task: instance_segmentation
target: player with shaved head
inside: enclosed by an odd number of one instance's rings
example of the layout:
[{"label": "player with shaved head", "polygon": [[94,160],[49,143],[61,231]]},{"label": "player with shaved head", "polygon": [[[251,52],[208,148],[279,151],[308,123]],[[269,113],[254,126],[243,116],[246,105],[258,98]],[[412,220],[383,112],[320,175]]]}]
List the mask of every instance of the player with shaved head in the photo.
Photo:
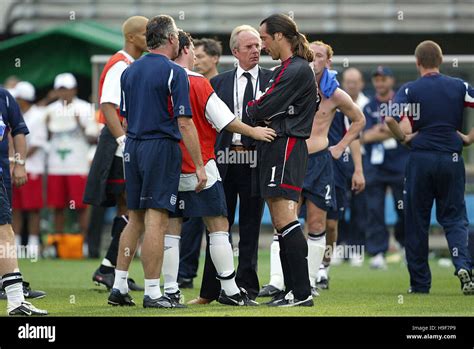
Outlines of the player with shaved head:
[{"label": "player with shaved head", "polygon": [[[121,233],[128,222],[125,194],[125,182],[123,170],[123,153],[125,137],[125,132],[122,126],[123,119],[117,111],[120,104],[120,78],[124,70],[147,50],[146,39],[146,27],[148,19],[142,16],[134,16],[127,19],[122,26],[124,41],[124,47],[112,56],[106,64],[100,77],[98,102],[100,106],[99,122],[104,124],[88,178],[87,185],[84,197],[84,202],[96,206],[110,207],[117,206],[117,212],[112,225],[112,240],[106,255],[100,266],[94,273],[92,278],[94,282],[105,285],[110,290],[114,282],[114,272],[117,259],[118,247]],[[130,290],[141,290],[130,278],[129,284]]]}]

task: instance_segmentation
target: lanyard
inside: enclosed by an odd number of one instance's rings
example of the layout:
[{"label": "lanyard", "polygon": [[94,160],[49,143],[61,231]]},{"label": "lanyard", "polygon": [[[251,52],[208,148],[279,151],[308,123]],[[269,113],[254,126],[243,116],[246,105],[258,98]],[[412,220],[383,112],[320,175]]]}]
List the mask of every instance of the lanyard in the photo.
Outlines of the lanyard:
[{"label": "lanyard", "polygon": [[[243,113],[243,105],[241,109],[240,104],[240,103],[238,91],[238,85],[237,70],[234,75],[234,85],[235,95],[237,107],[237,111],[235,111],[239,114],[237,115],[240,120],[242,119],[241,112],[242,111]],[[253,96],[253,100],[255,100],[257,91],[259,87],[259,73],[257,76],[256,83]],[[249,83],[248,79],[247,82],[248,83]],[[249,82],[252,83],[252,81]]]}]

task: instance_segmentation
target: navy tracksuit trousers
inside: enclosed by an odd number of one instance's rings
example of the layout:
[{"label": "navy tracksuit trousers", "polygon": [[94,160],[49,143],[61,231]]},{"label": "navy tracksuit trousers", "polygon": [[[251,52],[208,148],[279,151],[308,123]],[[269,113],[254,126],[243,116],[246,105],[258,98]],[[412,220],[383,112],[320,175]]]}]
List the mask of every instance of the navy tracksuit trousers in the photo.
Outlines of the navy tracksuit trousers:
[{"label": "navy tracksuit trousers", "polygon": [[433,202],[436,202],[436,216],[439,223],[444,229],[455,269],[455,273],[462,268],[470,271],[472,266],[468,250],[468,223],[464,197],[465,187],[465,171],[464,162],[460,154],[428,151],[411,151],[406,169],[405,198],[405,230],[406,238],[405,245],[411,288],[416,291],[429,291],[431,284],[431,274],[428,262],[428,255],[429,251],[428,238],[430,223],[430,218]]}]

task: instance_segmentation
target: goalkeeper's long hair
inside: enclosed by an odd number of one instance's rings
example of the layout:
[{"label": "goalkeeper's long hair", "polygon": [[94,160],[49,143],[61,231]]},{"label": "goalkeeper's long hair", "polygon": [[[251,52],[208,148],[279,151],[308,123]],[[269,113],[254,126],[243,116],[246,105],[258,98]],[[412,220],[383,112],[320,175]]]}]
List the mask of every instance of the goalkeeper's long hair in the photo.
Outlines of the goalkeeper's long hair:
[{"label": "goalkeeper's long hair", "polygon": [[293,19],[286,15],[282,14],[273,14],[262,21],[260,25],[266,24],[266,32],[274,38],[274,33],[281,33],[290,43],[294,54],[301,57],[309,62],[312,62],[314,58],[314,54],[309,45],[309,43],[305,35],[299,32],[296,24]]}]

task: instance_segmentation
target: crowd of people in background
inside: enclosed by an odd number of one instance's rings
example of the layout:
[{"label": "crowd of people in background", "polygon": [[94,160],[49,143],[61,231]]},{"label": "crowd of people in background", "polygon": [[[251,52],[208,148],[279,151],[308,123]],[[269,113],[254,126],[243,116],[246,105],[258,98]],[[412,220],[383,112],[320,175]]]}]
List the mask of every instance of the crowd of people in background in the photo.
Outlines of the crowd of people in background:
[{"label": "crowd of people in background", "polygon": [[[14,79],[10,79],[4,84],[17,101],[30,132],[27,138],[28,148],[26,169],[28,177],[27,185],[19,188],[13,187],[12,203],[14,215],[13,226],[17,234],[17,243],[21,246],[21,234],[24,228],[29,232],[27,245],[34,246],[40,245],[41,217],[41,210],[48,207],[51,211],[53,232],[65,232],[66,210],[74,210],[77,214],[77,220],[81,233],[86,234],[88,221],[87,207],[83,202],[83,196],[91,159],[100,127],[95,118],[94,106],[88,102],[77,97],[77,80],[72,73],[61,73],[54,78],[53,89],[46,98],[38,101],[35,88],[32,84],[26,81],[19,81],[13,84]],[[9,164],[3,163],[4,173],[10,173]],[[14,154],[14,147],[10,140],[10,154]],[[26,220],[27,227],[22,226]]]}]

